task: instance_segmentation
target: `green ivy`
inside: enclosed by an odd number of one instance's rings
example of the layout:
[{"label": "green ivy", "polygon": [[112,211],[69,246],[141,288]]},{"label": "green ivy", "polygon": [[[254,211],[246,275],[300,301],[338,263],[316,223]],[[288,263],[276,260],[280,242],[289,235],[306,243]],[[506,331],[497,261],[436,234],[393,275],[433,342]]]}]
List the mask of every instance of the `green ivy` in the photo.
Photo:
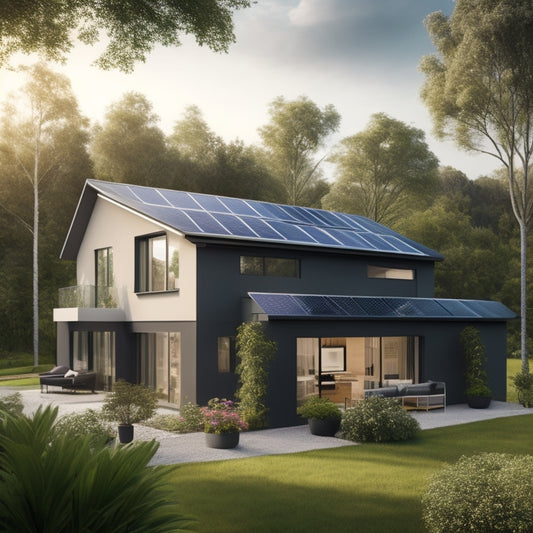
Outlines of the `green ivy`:
[{"label": "green ivy", "polygon": [[236,341],[238,364],[235,372],[239,375],[239,388],[236,395],[239,400],[241,414],[251,430],[266,427],[268,410],[266,406],[266,401],[268,378],[268,367],[276,352],[277,346],[275,342],[267,338],[260,322],[242,323],[238,328]]}]

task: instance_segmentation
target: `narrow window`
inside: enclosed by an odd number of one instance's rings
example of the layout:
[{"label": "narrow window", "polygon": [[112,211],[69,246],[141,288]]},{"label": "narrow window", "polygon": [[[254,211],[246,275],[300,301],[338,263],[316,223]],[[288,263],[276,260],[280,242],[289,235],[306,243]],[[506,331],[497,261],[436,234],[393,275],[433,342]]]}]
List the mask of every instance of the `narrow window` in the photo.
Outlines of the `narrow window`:
[{"label": "narrow window", "polygon": [[300,262],[296,259],[271,257],[253,256],[240,256],[240,273],[248,275],[268,276],[279,277],[299,277],[300,273]]},{"label": "narrow window", "polygon": [[367,269],[367,274],[368,278],[375,279],[385,279],[408,280],[415,280],[415,270],[412,269],[394,268],[379,266],[369,265]]},{"label": "narrow window", "polygon": [[232,352],[231,347],[232,343],[230,337],[218,337],[218,373],[227,373],[231,372],[231,354]]},{"label": "narrow window", "polygon": [[96,307],[114,307],[112,290],[113,284],[113,257],[112,248],[111,247],[95,250],[95,299]]}]

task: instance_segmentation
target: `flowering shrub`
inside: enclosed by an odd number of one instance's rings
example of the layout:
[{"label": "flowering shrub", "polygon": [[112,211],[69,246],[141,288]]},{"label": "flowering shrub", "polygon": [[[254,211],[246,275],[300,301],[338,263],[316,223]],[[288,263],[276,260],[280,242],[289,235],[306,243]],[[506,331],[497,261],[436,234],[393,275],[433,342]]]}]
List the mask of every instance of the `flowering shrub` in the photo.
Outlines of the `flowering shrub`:
[{"label": "flowering shrub", "polygon": [[503,532],[525,533],[533,530],[533,455],[515,455],[496,453],[483,453],[469,457],[462,456],[457,463],[447,466],[432,476],[422,500],[423,508],[423,517],[427,530],[432,533]]},{"label": "flowering shrub", "polygon": [[208,403],[208,406],[202,408],[202,413],[204,417],[204,432],[220,434],[223,433],[230,433],[247,429],[248,426],[241,417],[238,411],[236,403],[225,399],[212,398]]},{"label": "flowering shrub", "polygon": [[408,440],[414,438],[420,430],[420,425],[410,414],[405,411],[396,399],[374,396],[361,401],[353,408],[348,409],[342,414],[341,429],[345,439],[360,442],[379,442]]}]

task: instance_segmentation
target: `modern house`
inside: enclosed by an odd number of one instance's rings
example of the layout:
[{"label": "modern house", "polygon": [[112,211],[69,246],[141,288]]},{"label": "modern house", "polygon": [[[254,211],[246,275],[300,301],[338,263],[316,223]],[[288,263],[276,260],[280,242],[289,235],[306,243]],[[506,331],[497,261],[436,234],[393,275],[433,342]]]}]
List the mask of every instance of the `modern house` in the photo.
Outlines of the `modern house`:
[{"label": "modern house", "polygon": [[96,370],[99,389],[109,390],[115,379],[122,378],[154,387],[164,401],[178,405],[191,401],[203,405],[212,397],[232,397],[236,388],[234,341],[237,327],[244,321],[258,320],[264,323],[266,335],[277,343],[278,352],[270,367],[268,403],[272,427],[298,424],[297,405],[306,397],[320,392],[340,403],[363,396],[364,391],[401,380],[415,383],[430,380],[446,382],[448,403],[464,402],[463,364],[459,336],[463,328],[473,324],[480,330],[488,358],[487,371],[495,399],[506,400],[506,322],[516,316],[499,302],[434,298],[434,263],[443,259],[438,253],[364,217],[302,207],[91,180],[85,185],[60,257],[77,262],[77,286],[60,290],[60,308],[53,310],[58,332],[57,362],[77,370]]}]

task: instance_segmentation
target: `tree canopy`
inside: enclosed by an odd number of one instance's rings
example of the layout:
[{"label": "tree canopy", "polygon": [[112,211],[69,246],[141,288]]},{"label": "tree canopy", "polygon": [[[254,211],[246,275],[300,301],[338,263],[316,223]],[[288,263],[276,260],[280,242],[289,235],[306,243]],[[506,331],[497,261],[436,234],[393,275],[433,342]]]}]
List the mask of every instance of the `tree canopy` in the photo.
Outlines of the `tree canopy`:
[{"label": "tree canopy", "polygon": [[415,198],[419,200],[430,195],[436,189],[438,161],[425,142],[425,135],[422,130],[409,126],[384,114],[380,113],[373,115],[367,129],[343,140],[329,159],[336,164],[337,180],[324,200],[324,206],[340,211],[361,214],[381,223],[389,224],[405,213],[408,205]]},{"label": "tree canopy", "polygon": [[425,22],[438,53],[422,59],[421,68],[426,77],[421,96],[432,114],[436,133],[441,136],[449,135],[463,148],[488,154],[498,159],[507,170],[512,207],[521,231],[521,264],[522,369],[526,374],[529,370],[526,349],[526,293],[527,229],[533,218],[533,205],[529,175],[533,152],[533,9],[530,0],[457,0],[453,13],[448,19],[441,11],[431,14]]},{"label": "tree canopy", "polygon": [[303,96],[293,101],[287,101],[282,97],[277,98],[269,105],[270,122],[258,129],[268,154],[268,163],[273,173],[285,189],[285,202],[295,205],[309,205],[308,199],[313,196],[310,191],[318,187],[323,195],[326,191],[320,185],[317,169],[321,160],[315,161],[313,157],[329,135],[338,129],[340,122],[340,116],[332,104],[326,105],[322,110],[313,102]]},{"label": "tree canopy", "polygon": [[90,0],[4,0],[0,5],[0,65],[5,63],[15,52],[30,53],[41,53],[49,60],[64,60],[74,43],[75,37],[84,44],[93,45],[102,40],[106,41],[106,49],[95,62],[102,69],[117,68],[126,72],[132,71],[136,62],[143,61],[156,44],[167,46],[179,46],[182,34],[194,35],[199,45],[206,45],[214,51],[227,51],[230,44],[235,41],[232,17],[234,11],[251,5],[251,0],[197,0],[193,1],[175,0],[126,0],[112,1]]}]

